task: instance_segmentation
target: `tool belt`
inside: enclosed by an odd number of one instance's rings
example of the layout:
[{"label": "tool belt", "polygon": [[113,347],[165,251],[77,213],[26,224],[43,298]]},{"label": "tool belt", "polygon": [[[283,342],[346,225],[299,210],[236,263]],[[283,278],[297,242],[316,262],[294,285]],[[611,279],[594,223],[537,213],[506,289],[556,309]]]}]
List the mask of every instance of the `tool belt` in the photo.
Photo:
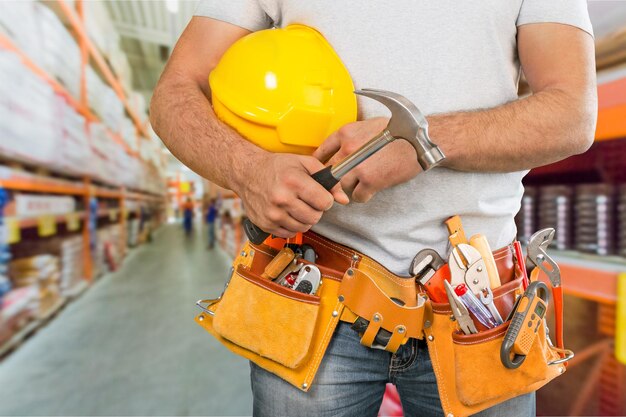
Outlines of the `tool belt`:
[{"label": "tool belt", "polygon": [[[557,349],[553,348],[547,339],[543,320],[538,325],[538,336],[521,367],[509,370],[499,362],[501,346],[511,320],[489,330],[476,321],[476,327],[484,331],[474,334],[464,334],[457,329],[450,304],[433,302],[421,293],[413,278],[396,276],[374,260],[348,247],[338,244],[312,232],[306,232],[302,243],[311,245],[317,254],[316,265],[321,273],[321,284],[315,295],[302,293],[282,286],[261,275],[279,251],[266,245],[253,245],[247,242],[233,263],[230,279],[222,295],[218,299],[198,301],[203,312],[196,317],[195,321],[230,350],[280,377],[303,391],[309,390],[339,320],[350,323],[361,335],[361,344],[394,352],[411,338],[426,339],[439,390],[442,406],[447,416],[469,416],[503,401],[536,390],[564,372],[565,367]],[[493,303],[502,314],[508,314],[513,308],[517,296],[523,293],[523,272],[517,263],[511,246],[493,252],[502,285],[493,291]],[[387,332],[384,346],[377,342],[382,329]]]}]

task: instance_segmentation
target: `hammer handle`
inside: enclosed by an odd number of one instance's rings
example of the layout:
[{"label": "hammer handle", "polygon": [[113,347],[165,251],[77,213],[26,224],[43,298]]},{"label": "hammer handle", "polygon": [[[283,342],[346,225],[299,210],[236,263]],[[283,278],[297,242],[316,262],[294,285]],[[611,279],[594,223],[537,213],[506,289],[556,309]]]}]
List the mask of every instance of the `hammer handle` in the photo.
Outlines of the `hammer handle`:
[{"label": "hammer handle", "polygon": [[[258,245],[262,244],[270,235],[270,234],[264,231],[253,223],[250,219],[246,219],[243,224],[245,232],[248,238],[253,244]],[[332,173],[332,166],[328,166],[323,169],[313,174],[312,173],[312,178],[327,190],[331,189],[340,181]]]}]

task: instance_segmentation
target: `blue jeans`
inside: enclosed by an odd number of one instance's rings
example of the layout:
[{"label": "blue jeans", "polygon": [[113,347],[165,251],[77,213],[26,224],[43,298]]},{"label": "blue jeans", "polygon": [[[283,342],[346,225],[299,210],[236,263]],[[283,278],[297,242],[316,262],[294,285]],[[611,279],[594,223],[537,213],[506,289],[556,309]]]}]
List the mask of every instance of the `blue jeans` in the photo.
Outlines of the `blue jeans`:
[{"label": "blue jeans", "polygon": [[[251,382],[253,394],[253,415],[257,417],[299,416],[336,417],[376,417],[379,410],[387,382],[395,384],[400,395],[405,416],[436,417],[444,416],[438,393],[436,379],[425,342],[412,339],[393,355],[386,351],[370,349],[361,345],[357,333],[351,329],[349,324],[340,322],[309,392],[304,393],[276,376],[251,363]],[[507,401],[475,415],[482,417],[535,417],[535,394],[531,393]]]}]

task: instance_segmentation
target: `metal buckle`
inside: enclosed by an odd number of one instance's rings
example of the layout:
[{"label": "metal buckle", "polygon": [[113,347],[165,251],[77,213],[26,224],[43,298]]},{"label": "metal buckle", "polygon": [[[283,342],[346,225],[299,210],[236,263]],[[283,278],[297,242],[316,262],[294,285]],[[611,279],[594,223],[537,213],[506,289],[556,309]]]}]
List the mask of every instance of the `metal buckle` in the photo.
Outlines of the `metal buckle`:
[{"label": "metal buckle", "polygon": [[199,300],[196,302],[196,306],[200,308],[203,312],[211,316],[215,316],[215,313],[208,308],[220,301],[222,297],[220,296],[219,298],[215,299],[211,299]]},{"label": "metal buckle", "polygon": [[565,354],[565,357],[555,360],[548,362],[548,365],[555,365],[564,363],[569,361],[574,358],[575,355],[573,351],[566,349],[562,349],[554,347],[552,347],[553,350],[559,353],[561,353]]},{"label": "metal buckle", "polygon": [[226,282],[223,290],[219,297],[215,299],[203,299],[199,300],[195,303],[197,307],[201,309],[205,313],[213,317],[215,314],[213,311],[209,310],[210,307],[220,301],[223,296],[225,291],[229,284],[234,272],[234,267],[230,267],[230,273],[229,278]]}]

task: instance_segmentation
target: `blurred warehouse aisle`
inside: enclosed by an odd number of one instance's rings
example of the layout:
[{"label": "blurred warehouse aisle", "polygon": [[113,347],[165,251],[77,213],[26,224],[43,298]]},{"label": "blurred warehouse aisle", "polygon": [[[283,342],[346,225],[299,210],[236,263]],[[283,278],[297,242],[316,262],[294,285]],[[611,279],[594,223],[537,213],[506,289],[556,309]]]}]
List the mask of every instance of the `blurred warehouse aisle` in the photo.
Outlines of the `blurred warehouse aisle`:
[{"label": "blurred warehouse aisle", "polygon": [[103,278],[81,297],[69,305],[51,322],[0,363],[0,415],[247,415],[251,413],[251,398],[248,376],[248,363],[230,353],[194,323],[195,301],[199,296],[219,295],[225,282],[229,261],[222,251],[206,251],[204,237],[199,230],[188,240],[184,237],[180,224],[163,226],[155,235],[155,241],[134,250],[118,271]]}]

